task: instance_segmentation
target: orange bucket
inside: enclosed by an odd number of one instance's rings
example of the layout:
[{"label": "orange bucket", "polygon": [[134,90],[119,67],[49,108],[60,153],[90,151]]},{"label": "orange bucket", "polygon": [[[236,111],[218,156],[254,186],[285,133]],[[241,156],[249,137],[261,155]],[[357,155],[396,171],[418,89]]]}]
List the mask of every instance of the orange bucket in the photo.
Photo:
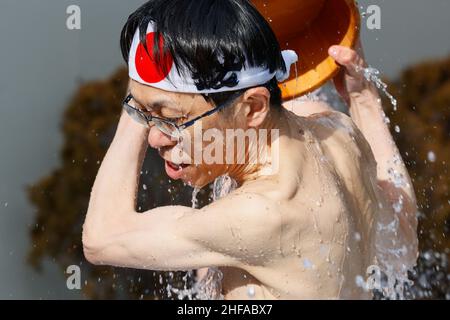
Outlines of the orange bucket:
[{"label": "orange bucket", "polygon": [[297,71],[291,69],[291,77],[285,82],[280,85],[284,100],[303,95],[318,88],[338,72],[339,67],[328,54],[329,46],[338,45],[353,47],[359,35],[360,25],[360,17],[358,9],[354,0],[252,0],[253,3],[270,24],[278,38],[281,48],[294,50],[298,54]]}]

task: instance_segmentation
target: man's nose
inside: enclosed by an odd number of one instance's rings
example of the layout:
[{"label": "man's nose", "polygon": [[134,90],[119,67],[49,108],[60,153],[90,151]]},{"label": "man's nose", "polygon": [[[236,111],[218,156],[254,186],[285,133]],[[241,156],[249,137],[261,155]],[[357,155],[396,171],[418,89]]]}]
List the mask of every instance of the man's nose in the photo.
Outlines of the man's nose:
[{"label": "man's nose", "polygon": [[153,126],[150,130],[148,138],[148,142],[151,147],[156,149],[159,148],[171,146],[175,146],[177,143],[176,139],[172,138],[169,136],[160,131],[156,126]]}]

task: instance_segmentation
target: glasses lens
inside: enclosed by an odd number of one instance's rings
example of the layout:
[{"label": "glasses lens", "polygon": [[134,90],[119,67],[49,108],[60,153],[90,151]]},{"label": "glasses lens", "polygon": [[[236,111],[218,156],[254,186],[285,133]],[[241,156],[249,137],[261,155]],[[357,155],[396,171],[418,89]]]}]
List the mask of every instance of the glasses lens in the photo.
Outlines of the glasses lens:
[{"label": "glasses lens", "polygon": [[152,120],[157,128],[162,132],[165,134],[177,139],[178,139],[179,135],[179,131],[177,127],[174,124],[157,119],[152,119]]},{"label": "glasses lens", "polygon": [[148,126],[148,122],[147,121],[143,116],[143,115],[138,112],[138,111],[127,104],[124,104],[124,107],[129,116],[134,120],[143,125]]}]

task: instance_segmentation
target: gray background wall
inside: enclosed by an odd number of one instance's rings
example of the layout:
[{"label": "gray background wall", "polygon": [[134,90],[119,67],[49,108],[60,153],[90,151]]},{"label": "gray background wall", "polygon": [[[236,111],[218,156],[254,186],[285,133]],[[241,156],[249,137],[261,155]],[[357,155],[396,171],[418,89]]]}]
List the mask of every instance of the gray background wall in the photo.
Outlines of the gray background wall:
[{"label": "gray background wall", "polygon": [[[33,208],[27,203],[24,188],[49,172],[59,164],[58,155],[62,142],[59,130],[60,120],[64,107],[76,88],[79,80],[91,80],[106,77],[122,63],[118,43],[120,30],[128,15],[144,1],[140,0],[91,0],[87,1],[49,0],[30,1],[20,0],[0,0],[0,299],[32,299],[80,298],[79,293],[66,290],[64,275],[51,261],[47,261],[42,274],[37,274],[25,264],[25,254],[30,245],[28,229],[33,220]],[[364,10],[369,4],[379,4],[382,10],[382,29],[370,31],[363,27],[362,38],[368,62],[389,77],[394,79],[404,67],[425,59],[442,57],[450,54],[450,18],[450,0],[364,0],[358,2]],[[81,7],[82,29],[73,31],[66,30],[66,7],[74,3]]]}]

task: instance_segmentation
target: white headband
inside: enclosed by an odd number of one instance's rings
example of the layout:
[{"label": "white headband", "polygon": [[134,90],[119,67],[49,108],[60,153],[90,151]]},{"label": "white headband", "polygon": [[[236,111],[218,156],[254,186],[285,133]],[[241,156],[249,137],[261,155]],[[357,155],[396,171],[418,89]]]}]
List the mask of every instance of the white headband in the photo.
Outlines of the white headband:
[{"label": "white headband", "polygon": [[[154,31],[153,23],[148,23],[146,39],[148,51],[152,57],[147,53],[140,41],[140,37],[139,28],[137,29],[132,42],[129,57],[129,77],[137,82],[157,88],[172,92],[195,93],[212,93],[228,91],[233,91],[248,88],[266,83],[274,77],[280,82],[287,80],[289,77],[291,65],[298,61],[298,56],[294,51],[290,50],[281,51],[286,67],[286,73],[280,70],[271,73],[270,70],[260,67],[251,67],[246,63],[241,71],[230,72],[225,76],[224,80],[233,73],[237,75],[238,83],[235,87],[229,87],[225,86],[218,89],[212,89],[198,90],[193,79],[189,77],[181,77],[174,65],[172,57],[168,56],[164,57],[163,62],[166,66],[168,73],[164,74],[161,67],[156,65],[153,55]],[[162,48],[162,41],[160,41],[160,48]]]}]

